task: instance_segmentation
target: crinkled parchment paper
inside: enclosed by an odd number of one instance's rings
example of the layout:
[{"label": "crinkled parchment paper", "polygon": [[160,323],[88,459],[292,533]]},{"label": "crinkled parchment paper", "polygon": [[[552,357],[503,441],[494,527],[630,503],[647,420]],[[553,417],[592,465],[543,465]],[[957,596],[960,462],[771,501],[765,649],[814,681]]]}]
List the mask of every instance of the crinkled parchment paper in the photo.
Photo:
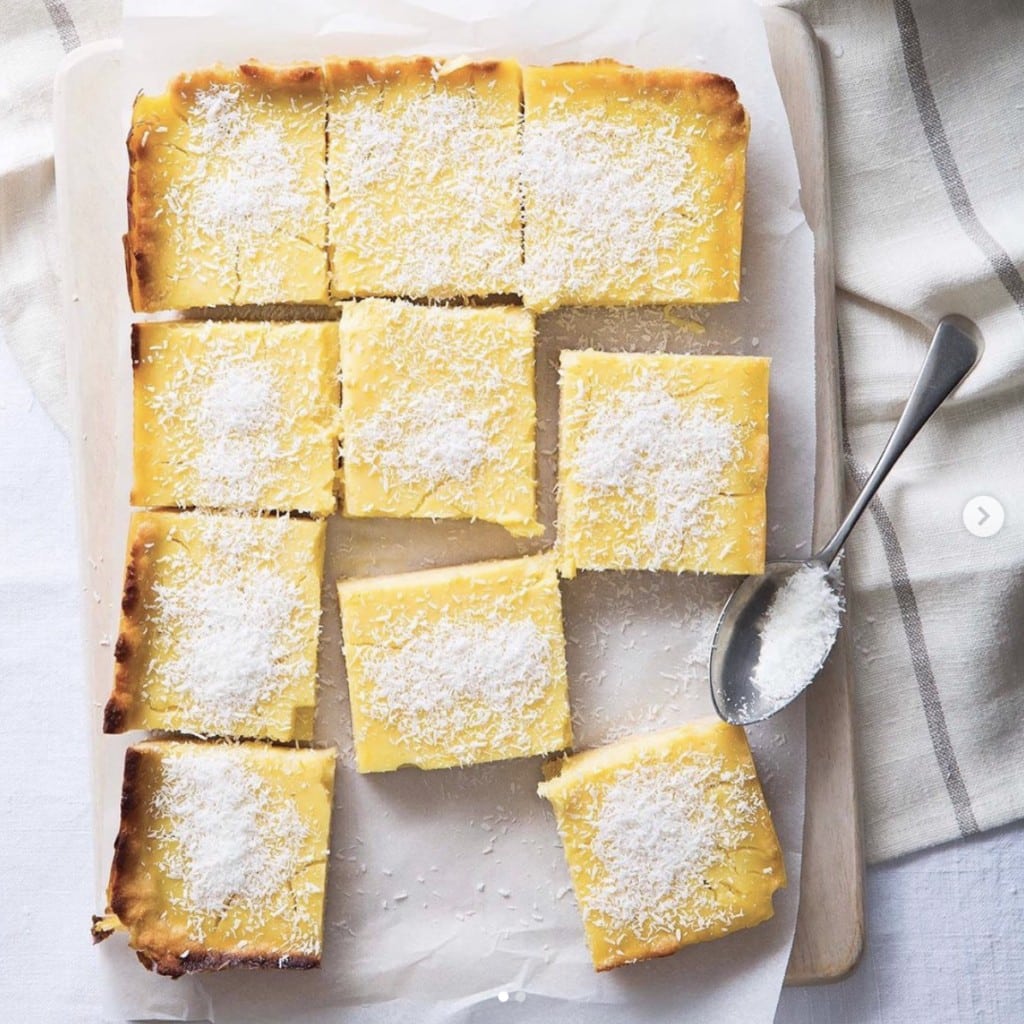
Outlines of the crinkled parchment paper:
[{"label": "crinkled parchment paper", "polygon": [[[340,746],[323,969],[313,973],[243,972],[172,982],[143,972],[118,936],[99,948],[108,1014],[114,1018],[209,1018],[217,1022],[522,1021],[771,1021],[792,942],[799,884],[805,761],[802,705],[752,732],[756,755],[786,854],[791,886],[776,898],[776,917],[764,926],[668,958],[597,976],[590,964],[552,817],[536,794],[539,758],[459,770],[358,777],[352,767],[350,728],[333,583],[336,577],[480,559],[536,549],[486,525],[333,520],[326,577],[319,738]],[[703,310],[560,311],[540,317],[538,360],[542,513],[551,539],[559,348],[577,347],[760,354],[772,357],[770,551],[804,553],[811,528],[814,452],[812,238],[800,209],[791,139],[758,10],[744,0],[608,0],[604,2],[404,0],[187,0],[167,17],[156,0],[127,0],[122,100],[125,125],[134,92],[159,90],[179,70],[255,57],[272,62],[337,55],[429,54],[511,56],[533,64],[611,56],[644,66],[694,66],[734,77],[751,118],[742,302]],[[711,712],[706,683],[708,645],[717,614],[733,583],[730,579],[587,573],[563,585],[572,701],[579,745],[593,745]],[[122,742],[105,736],[97,746],[99,877],[104,877],[116,824]],[[109,677],[93,679],[97,701],[105,696]],[[121,535],[109,537],[106,552],[121,549]]]}]

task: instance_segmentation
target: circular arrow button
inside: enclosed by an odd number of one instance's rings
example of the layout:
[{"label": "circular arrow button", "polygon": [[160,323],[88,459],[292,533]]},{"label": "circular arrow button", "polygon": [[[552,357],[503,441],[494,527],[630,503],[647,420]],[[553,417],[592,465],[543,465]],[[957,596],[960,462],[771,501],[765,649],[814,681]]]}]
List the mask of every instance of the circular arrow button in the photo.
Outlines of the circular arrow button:
[{"label": "circular arrow button", "polygon": [[999,532],[1004,524],[1005,514],[1003,507],[998,500],[991,496],[981,495],[970,499],[963,509],[962,518],[965,527],[973,536],[981,538],[990,538]]}]

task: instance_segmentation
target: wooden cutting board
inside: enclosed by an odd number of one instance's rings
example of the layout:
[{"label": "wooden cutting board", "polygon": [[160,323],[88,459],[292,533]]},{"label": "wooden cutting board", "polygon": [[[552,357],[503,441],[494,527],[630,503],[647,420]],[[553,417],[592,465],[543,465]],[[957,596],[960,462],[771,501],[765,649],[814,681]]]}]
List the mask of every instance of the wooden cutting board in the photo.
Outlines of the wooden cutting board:
[{"label": "wooden cutting board", "polygon": [[[841,632],[832,656],[806,698],[807,730],[807,789],[800,904],[794,945],[786,977],[787,985],[838,980],[855,967],[863,946],[863,858],[854,758],[850,675],[846,632]],[[773,65],[791,125],[800,176],[802,206],[815,238],[817,456],[814,549],[830,538],[844,511],[843,466],[826,117],[821,60],[817,40],[806,21],[796,13],[780,8],[767,8],[763,11]]]},{"label": "wooden cutting board", "polygon": [[[796,984],[835,980],[855,966],[863,943],[863,866],[853,758],[852,721],[846,645],[842,634],[828,665],[806,699],[808,764],[806,817],[799,918],[786,982]],[[816,240],[816,343],[818,429],[814,544],[828,538],[840,518],[844,500],[825,115],[821,65],[816,40],[803,19],[788,10],[768,8],[763,11],[773,63],[793,131],[801,180],[804,210]],[[79,383],[72,391],[76,420],[88,430],[114,388],[127,385],[115,377],[125,369],[112,367],[108,375],[82,372],[80,348],[69,347],[68,375]],[[102,270],[104,264],[118,265],[122,256],[118,245],[95,252],[87,233],[79,240],[93,257],[76,280],[79,290],[119,312],[126,304],[120,279]],[[96,518],[108,517],[120,526],[114,532],[123,537],[127,508],[126,494],[94,494]],[[104,57],[108,62],[116,59],[117,43],[105,43],[79,50],[76,61]],[[94,458],[128,458],[129,432],[125,423],[114,438],[116,451],[94,452]],[[93,129],[119,133],[118,110],[93,111]],[[89,468],[80,458],[75,464],[77,493],[84,494]],[[65,238],[71,238],[70,207],[60,204],[61,229]],[[88,178],[91,168],[75,165],[75,174]],[[108,652],[98,647],[89,657],[104,660]],[[70,308],[78,301],[77,293],[67,295]],[[121,551],[112,549],[107,555],[116,562]],[[66,150],[66,140],[58,136],[58,150]],[[61,152],[63,168],[69,167],[66,152]]]}]

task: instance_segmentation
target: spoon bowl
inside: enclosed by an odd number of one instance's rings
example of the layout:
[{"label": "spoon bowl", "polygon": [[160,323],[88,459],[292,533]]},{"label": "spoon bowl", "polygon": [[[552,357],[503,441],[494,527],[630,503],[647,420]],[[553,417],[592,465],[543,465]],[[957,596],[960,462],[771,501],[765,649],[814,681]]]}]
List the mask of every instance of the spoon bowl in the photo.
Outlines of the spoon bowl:
[{"label": "spoon bowl", "polygon": [[799,561],[787,560],[767,563],[764,575],[746,577],[729,599],[718,623],[713,642],[714,655],[710,664],[712,697],[717,712],[722,719],[732,724],[745,725],[764,720],[782,709],[792,698],[779,699],[760,690],[753,682],[761,651],[763,623],[774,597],[790,577],[805,565],[824,564],[816,560]]}]

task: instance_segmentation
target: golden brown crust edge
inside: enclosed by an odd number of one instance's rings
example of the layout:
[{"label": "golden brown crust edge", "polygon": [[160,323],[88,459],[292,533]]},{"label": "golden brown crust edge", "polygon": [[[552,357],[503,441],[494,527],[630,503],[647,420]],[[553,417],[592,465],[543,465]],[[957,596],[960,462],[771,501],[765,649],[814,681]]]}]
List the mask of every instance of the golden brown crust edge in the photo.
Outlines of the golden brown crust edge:
[{"label": "golden brown crust edge", "polygon": [[116,931],[121,930],[119,923],[115,921],[113,914],[101,915],[92,915],[92,921],[90,932],[92,938],[93,944],[97,944],[108,938]]},{"label": "golden brown crust edge", "polygon": [[595,971],[601,973],[634,963],[663,958],[674,955],[687,947],[717,940],[758,925],[774,917],[774,907],[770,904],[768,913],[764,917],[758,916],[742,921],[734,930],[709,939],[697,938],[681,941],[668,936],[653,940],[644,952],[643,957],[630,957],[620,953],[607,956],[599,962],[595,962]]},{"label": "golden brown crust edge", "polygon": [[323,68],[319,63],[307,62],[300,62],[288,65],[268,65],[253,59],[239,65],[238,72],[246,82],[268,91],[285,90],[312,93],[323,92],[324,84]]},{"label": "golden brown crust edge", "polygon": [[[135,903],[135,894],[127,891],[132,887],[128,867],[138,859],[140,850],[139,819],[142,807],[141,772],[146,753],[137,747],[130,747],[125,751],[124,769],[120,807],[120,824],[114,843],[113,854],[107,890],[108,913],[116,916],[127,930],[131,928],[132,910]],[[111,931],[97,931],[96,926],[101,919],[93,918],[93,935],[100,941],[110,935]]]},{"label": "golden brown crust edge", "polygon": [[266,64],[252,58],[236,66],[217,64],[179,74],[168,85],[168,92],[177,102],[186,103],[197,93],[218,85],[251,87],[261,92],[287,91],[291,93],[312,94],[323,93],[323,69],[319,63],[301,62],[285,65]]},{"label": "golden brown crust edge", "polygon": [[432,58],[421,56],[417,57],[369,58],[327,58],[324,62],[324,75],[327,88],[338,87],[342,88],[370,84],[391,84],[404,79],[416,79],[431,75],[436,63]]},{"label": "golden brown crust edge", "polygon": [[160,975],[173,978],[179,978],[191,973],[214,972],[235,968],[305,970],[318,969],[321,964],[321,958],[317,956],[291,954],[265,953],[229,954],[202,948],[194,945],[189,950],[189,955],[184,958],[174,953],[135,949],[136,956],[144,966]]},{"label": "golden brown crust edge", "polygon": [[155,158],[147,145],[151,134],[168,128],[167,109],[159,106],[166,97],[152,97],[139,93],[133,103],[132,122],[126,141],[129,163],[127,194],[127,230],[123,239],[129,293],[133,310],[137,312],[154,312],[168,307],[168,303],[162,301],[154,268],[154,258],[159,248],[158,229],[160,222],[161,199],[156,195],[153,183]]},{"label": "golden brown crust edge", "polygon": [[143,223],[152,212],[144,199],[139,184],[139,166],[144,158],[144,140],[151,126],[147,123],[137,120],[136,115],[141,98],[141,93],[133,104],[132,124],[126,140],[129,162],[129,169],[126,200],[127,210],[127,230],[123,237],[123,245],[129,293],[132,309],[138,312],[151,311],[148,295],[148,286],[152,276],[148,256],[148,246],[144,241],[146,233],[143,228]]},{"label": "golden brown crust edge", "polygon": [[631,958],[623,954],[619,954],[607,956],[599,963],[595,963],[595,970],[600,974],[628,964],[649,960],[660,959],[673,955],[681,950],[686,944],[666,937],[652,941],[642,958]]},{"label": "golden brown crust edge", "polygon": [[493,77],[504,68],[515,69],[518,78],[519,66],[514,61],[493,59],[483,60],[444,60],[426,56],[409,57],[353,58],[328,57],[324,62],[325,83],[328,89],[341,89],[370,84],[393,84],[403,81],[413,82],[428,79],[462,85]]},{"label": "golden brown crust edge", "polygon": [[[229,954],[208,949],[191,943],[187,958],[173,952],[134,948],[137,959],[147,969],[165,977],[178,978],[192,973],[213,972],[234,968],[259,969],[311,970],[321,967],[321,957],[305,954],[254,951],[246,954]],[[117,931],[131,932],[125,925],[113,926],[109,924],[112,914],[101,916],[93,915],[91,931],[94,944],[105,940]]]},{"label": "golden brown crust edge", "polygon": [[115,663],[113,689],[104,709],[103,733],[122,733],[130,729],[129,712],[135,700],[135,674],[133,662],[139,654],[142,642],[142,592],[150,577],[153,560],[151,549],[158,536],[152,524],[133,517],[122,592],[120,627],[114,650]]},{"label": "golden brown crust edge", "polygon": [[[724,125],[738,130],[744,137],[749,131],[749,117],[739,98],[738,91],[733,79],[711,72],[681,68],[646,69],[623,63],[613,58],[600,58],[590,61],[568,61],[548,66],[553,69],[584,68],[613,72],[636,83],[640,88],[667,93],[683,92],[696,94],[703,101],[702,108],[704,112],[721,120]],[[543,72],[547,67],[532,67],[530,72]]]}]

